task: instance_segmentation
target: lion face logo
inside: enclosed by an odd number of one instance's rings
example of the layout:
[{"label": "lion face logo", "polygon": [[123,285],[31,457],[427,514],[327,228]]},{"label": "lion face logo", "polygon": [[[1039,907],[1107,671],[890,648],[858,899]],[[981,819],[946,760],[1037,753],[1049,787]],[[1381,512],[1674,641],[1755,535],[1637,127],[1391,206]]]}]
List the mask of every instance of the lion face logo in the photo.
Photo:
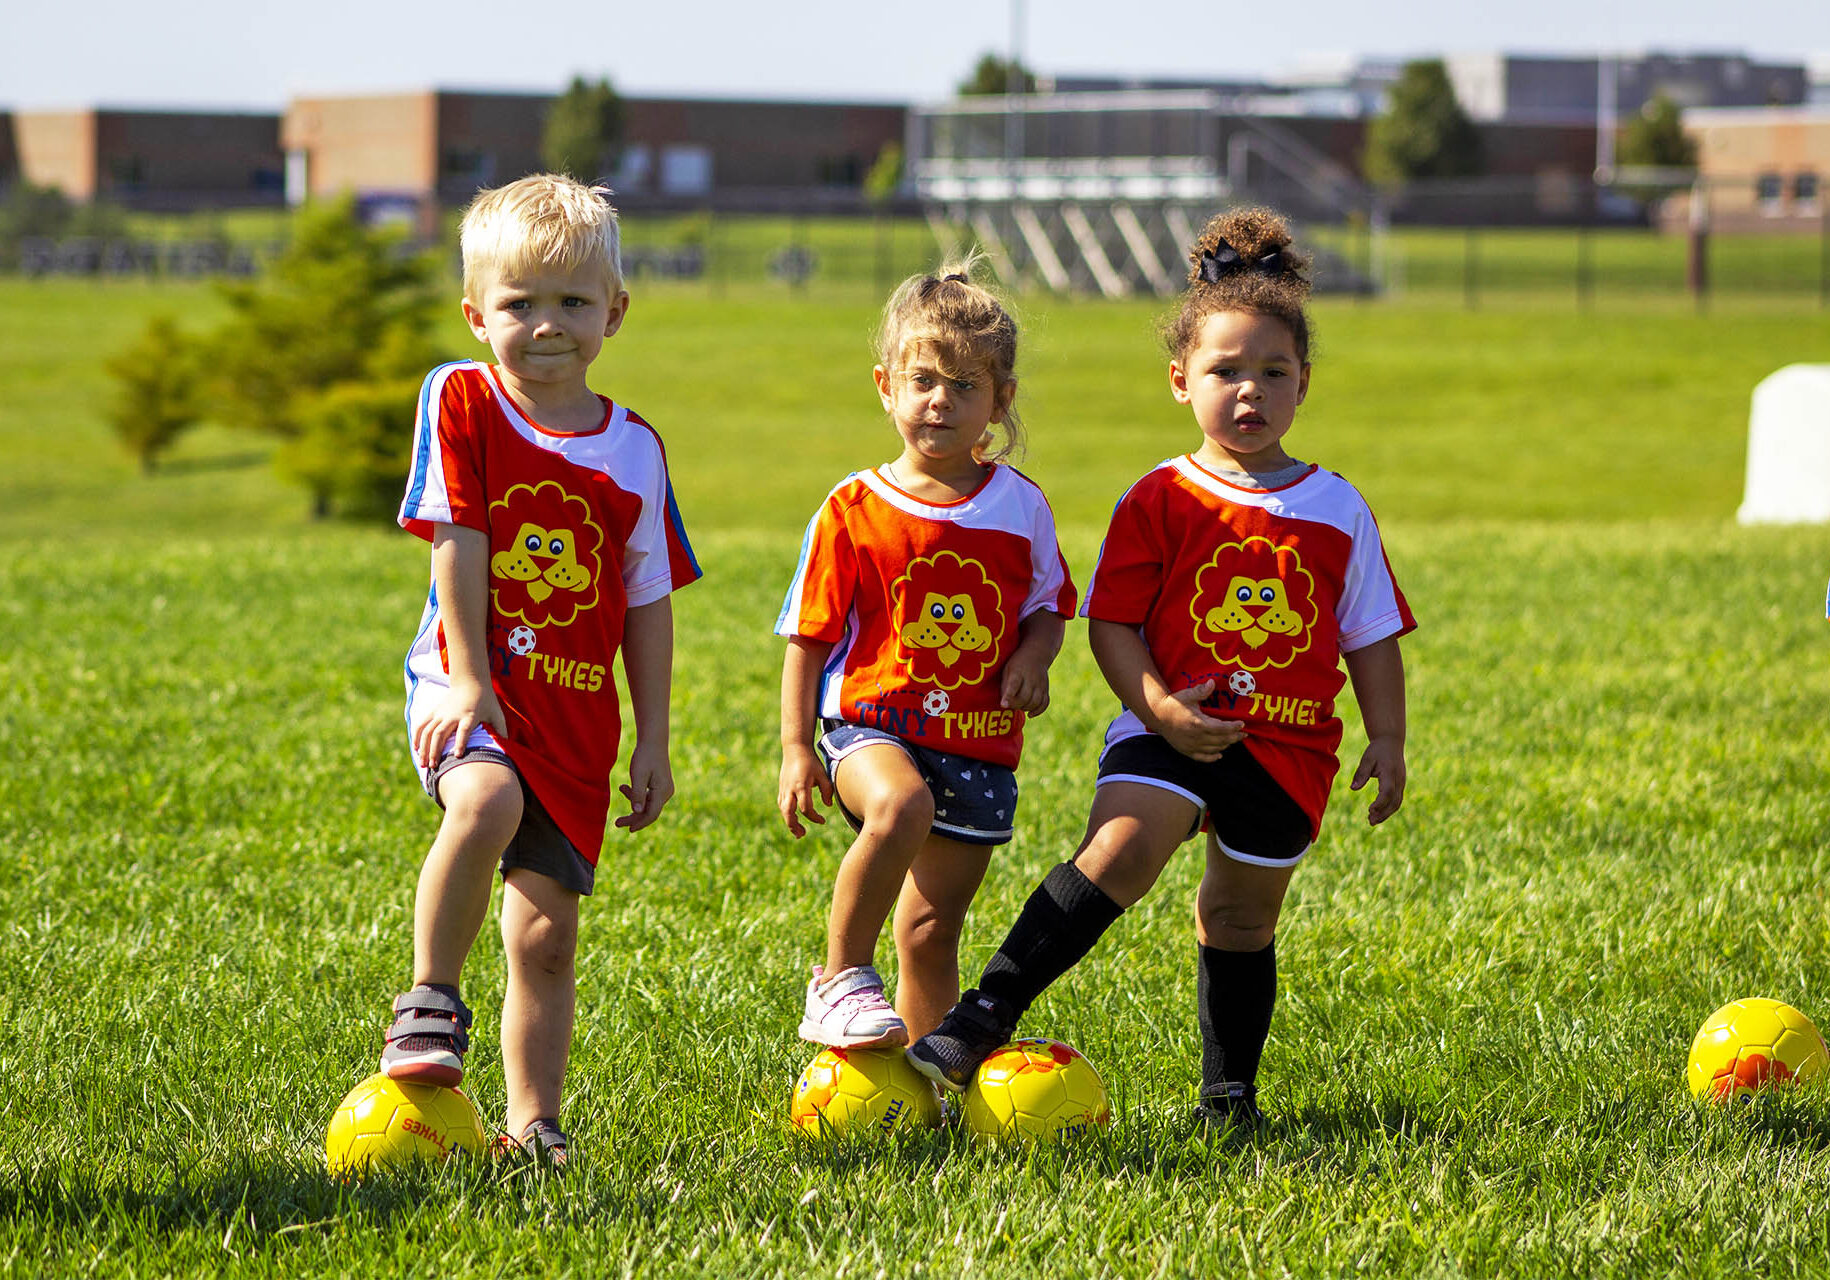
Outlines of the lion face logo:
[{"label": "lion face logo", "polygon": [[491,506],[491,523],[517,530],[509,544],[491,555],[492,595],[498,613],[536,627],[544,625],[569,625],[579,613],[597,604],[596,579],[602,568],[600,556],[604,535],[583,500],[568,494],[557,482],[545,481],[536,486],[516,485]]},{"label": "lion face logo", "polygon": [[1295,548],[1278,545],[1259,535],[1219,547],[1213,559],[1196,574],[1196,591],[1189,607],[1197,638],[1219,661],[1234,663],[1250,672],[1285,666],[1308,648],[1311,630],[1317,618],[1313,580]]},{"label": "lion face logo", "polygon": [[998,638],[1004,624],[1000,590],[978,561],[966,560],[948,550],[913,561],[892,586],[896,632],[900,652],[915,679],[948,690],[979,681],[998,661]]}]

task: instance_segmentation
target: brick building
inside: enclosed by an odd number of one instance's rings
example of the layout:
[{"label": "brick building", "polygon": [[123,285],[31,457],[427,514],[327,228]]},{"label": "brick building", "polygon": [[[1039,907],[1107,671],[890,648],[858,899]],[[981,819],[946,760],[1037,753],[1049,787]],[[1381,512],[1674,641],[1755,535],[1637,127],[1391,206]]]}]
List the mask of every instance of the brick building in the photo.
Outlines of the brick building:
[{"label": "brick building", "polygon": [[[1707,190],[1709,222],[1716,229],[1734,231],[1791,230],[1821,232],[1829,209],[1823,193],[1824,178],[1830,175],[1830,104],[1810,106],[1687,110],[1683,116],[1685,132],[1697,142],[1697,174]],[[1671,221],[1689,221],[1689,197],[1681,196],[1668,202],[1664,217]]]},{"label": "brick building", "polygon": [[[620,166],[609,178],[622,208],[706,207],[855,209],[862,206],[861,180],[885,144],[902,141],[906,108],[883,104],[625,98]],[[288,107],[282,129],[289,199],[296,201],[349,190],[362,198],[408,202],[429,218],[437,208],[463,204],[478,190],[543,168],[540,153],[543,121],[552,96],[430,90],[385,96],[299,99]]]},{"label": "brick building", "polygon": [[[18,179],[38,185],[57,187],[75,201],[101,200],[131,208],[166,209],[278,205],[282,193],[279,118],[276,114],[132,110],[121,108],[95,108],[72,111],[30,111],[12,113],[11,145],[16,149]],[[0,143],[0,177],[4,177],[5,145]]]}]

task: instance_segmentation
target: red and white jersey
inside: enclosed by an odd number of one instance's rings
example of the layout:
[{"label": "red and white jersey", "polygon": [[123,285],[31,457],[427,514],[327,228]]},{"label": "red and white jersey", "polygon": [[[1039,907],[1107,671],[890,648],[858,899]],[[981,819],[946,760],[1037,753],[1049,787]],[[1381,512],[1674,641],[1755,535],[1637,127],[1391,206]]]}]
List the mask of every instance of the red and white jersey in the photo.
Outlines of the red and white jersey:
[{"label": "red and white jersey", "polygon": [[1020,756],[1024,713],[1000,707],[1001,670],[1018,642],[1020,621],[1041,608],[1071,618],[1077,597],[1057,540],[1052,512],[1038,487],[1014,468],[997,464],[977,491],[952,503],[930,504],[899,489],[880,468],[852,474],[831,492],[807,528],[797,568],[775,628],[776,633],[834,644],[819,684],[818,715],[875,728],[934,749],[1013,767]]},{"label": "red and white jersey", "polygon": [[[1203,708],[1215,717],[1245,721],[1247,748],[1309,815],[1318,832],[1335,771],[1342,730],[1333,703],[1345,680],[1340,655],[1414,629],[1415,622],[1391,572],[1373,515],[1362,496],[1342,477],[1313,466],[1300,479],[1272,491],[1241,487],[1213,474],[1186,455],[1160,464],[1133,485],[1116,506],[1082,609],[1088,618],[1136,626],[1171,693],[1213,679],[1217,690]],[[1107,743],[1148,731],[1127,709],[1109,725]]]},{"label": "red and white jersey", "polygon": [[[700,576],[673,499],[662,442],[651,427],[627,408],[604,399],[604,416],[597,428],[570,434],[547,430],[522,415],[491,368],[463,360],[439,367],[428,376],[420,392],[412,467],[398,519],[403,527],[429,541],[437,523],[463,526],[488,533],[490,606],[485,639],[495,691],[507,721],[507,740],[498,743],[567,838],[594,864],[601,850],[620,735],[620,714],[611,666],[623,639],[626,610],[656,601]],[[406,662],[407,719],[449,686],[448,663],[435,582]]]}]

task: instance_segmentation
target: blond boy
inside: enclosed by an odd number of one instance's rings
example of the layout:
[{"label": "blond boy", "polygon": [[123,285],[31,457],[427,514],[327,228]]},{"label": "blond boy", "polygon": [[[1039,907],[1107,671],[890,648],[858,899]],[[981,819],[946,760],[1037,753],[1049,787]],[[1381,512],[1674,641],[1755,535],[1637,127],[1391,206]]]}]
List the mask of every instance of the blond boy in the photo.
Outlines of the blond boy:
[{"label": "blond boy", "polygon": [[422,783],[445,814],[419,876],[415,908],[413,989],[396,999],[380,1066],[393,1079],[450,1086],[461,1080],[471,1017],[459,994],[460,971],[485,917],[496,871],[505,883],[501,925],[508,966],[501,1032],[507,1106],[504,1142],[562,1163],[568,1142],[557,1120],[573,1025],[578,901],[591,891],[607,820],[622,719],[611,665],[621,648],[635,731],[620,827],[637,831],[655,822],[674,791],[667,750],[672,644],[671,592],[700,576],[675,508],[661,439],[637,414],[589,389],[586,371],[627,317],[617,219],[606,190],[543,174],[479,194],[462,219],[463,314],[495,364],[458,361],[433,370],[421,390],[411,475],[398,522],[432,543],[432,587],[406,666],[407,724]]}]

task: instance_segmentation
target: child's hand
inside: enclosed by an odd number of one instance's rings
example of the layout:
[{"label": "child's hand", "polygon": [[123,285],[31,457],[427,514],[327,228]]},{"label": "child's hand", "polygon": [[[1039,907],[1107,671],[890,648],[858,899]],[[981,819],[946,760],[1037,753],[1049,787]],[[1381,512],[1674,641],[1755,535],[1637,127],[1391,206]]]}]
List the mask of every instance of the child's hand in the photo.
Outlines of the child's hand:
[{"label": "child's hand", "polygon": [[797,839],[805,835],[807,829],[801,821],[802,815],[814,824],[824,824],[825,819],[816,808],[814,798],[816,791],[828,807],[834,802],[834,788],[831,778],[810,746],[796,746],[784,749],[778,792],[778,808],[789,831]]},{"label": "child's hand", "polygon": [[1000,689],[1000,706],[1020,711],[1032,716],[1044,713],[1049,705],[1049,657],[1034,652],[1026,653],[1020,648],[1007,662],[1002,673]]},{"label": "child's hand", "polygon": [[630,782],[618,788],[630,804],[630,813],[615,819],[615,826],[634,832],[652,824],[675,792],[667,751],[648,750],[639,740],[632,750],[629,765]]},{"label": "child's hand", "polygon": [[431,767],[439,761],[447,744],[453,748],[451,754],[460,757],[465,753],[470,735],[478,725],[486,725],[505,739],[507,734],[505,717],[491,684],[486,682],[479,685],[455,678],[451,685],[432,707],[428,714],[410,729],[410,742],[415,760],[423,767]]},{"label": "child's hand", "polygon": [[1209,762],[1216,760],[1227,748],[1244,739],[1245,734],[1243,721],[1217,719],[1205,713],[1199,705],[1215,691],[1215,682],[1210,679],[1163,698],[1151,708],[1157,723],[1154,728],[1176,750],[1195,760]]},{"label": "child's hand", "polygon": [[1397,812],[1402,803],[1406,777],[1402,739],[1373,738],[1362,755],[1350,788],[1356,792],[1375,776],[1379,783],[1377,793],[1368,811],[1369,824],[1377,825]]}]

